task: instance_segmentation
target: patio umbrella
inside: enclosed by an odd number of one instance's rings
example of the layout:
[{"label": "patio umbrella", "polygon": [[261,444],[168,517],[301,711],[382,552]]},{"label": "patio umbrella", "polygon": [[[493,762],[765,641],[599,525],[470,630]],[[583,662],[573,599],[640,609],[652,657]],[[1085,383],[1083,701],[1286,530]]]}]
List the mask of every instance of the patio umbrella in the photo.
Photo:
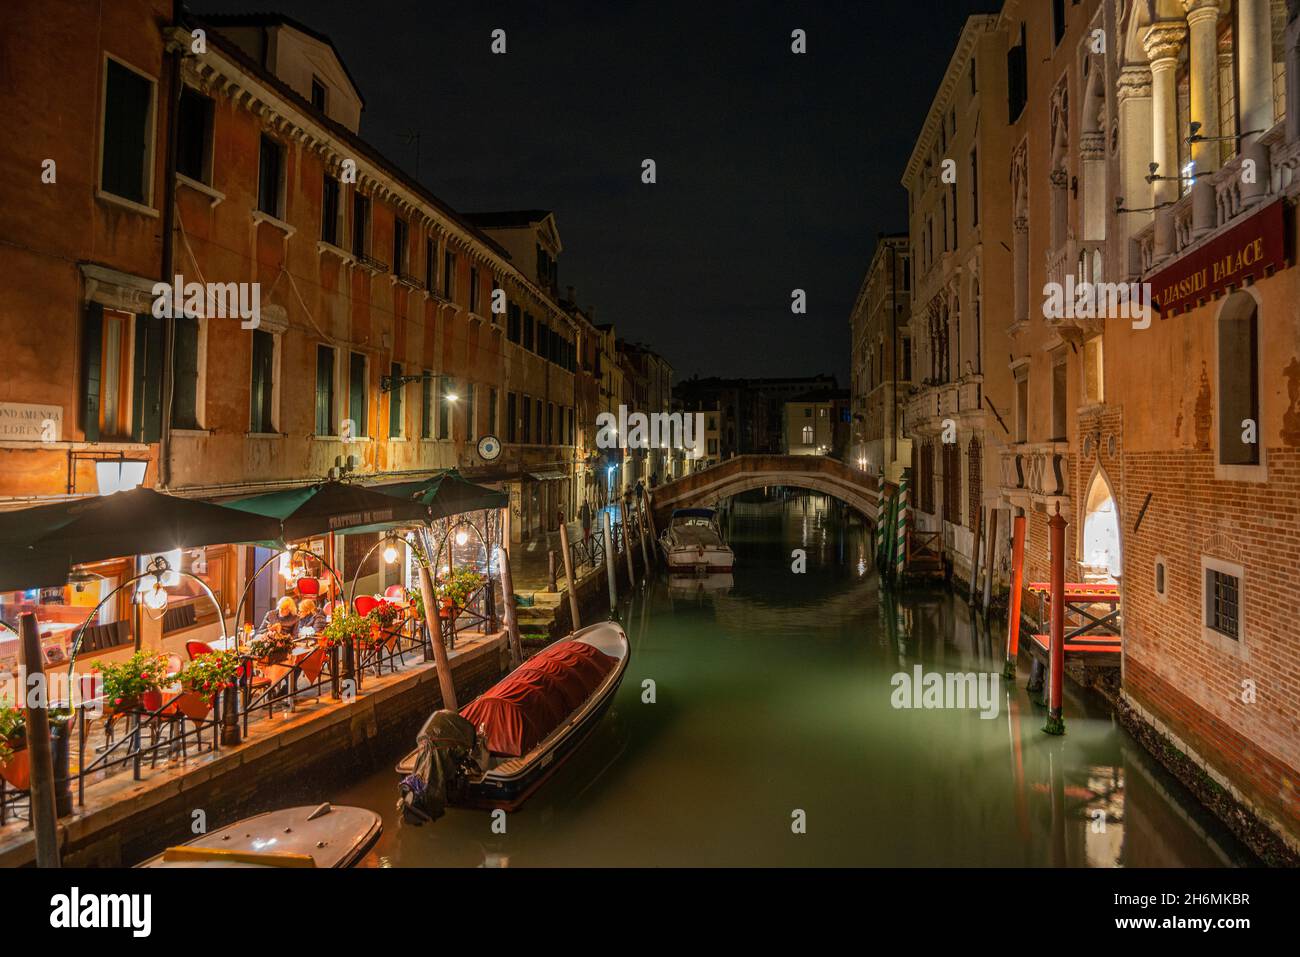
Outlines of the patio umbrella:
[{"label": "patio umbrella", "polygon": [[465,512],[506,507],[509,500],[507,493],[495,490],[464,479],[453,469],[423,480],[395,483],[370,487],[372,491],[396,498],[420,502],[428,508],[429,518],[436,520]]},{"label": "patio umbrella", "polygon": [[233,510],[212,503],[170,495],[144,487],[127,491],[0,513],[0,591],[60,585],[66,583],[71,565],[131,555],[157,553],[212,544],[259,541],[278,535],[278,524],[262,516]]},{"label": "patio umbrella", "polygon": [[286,542],[328,532],[371,530],[415,521],[424,522],[429,518],[426,504],[413,500],[403,501],[364,486],[334,481],[329,481],[245,498],[225,503],[228,508],[273,519],[279,523],[281,539]]}]

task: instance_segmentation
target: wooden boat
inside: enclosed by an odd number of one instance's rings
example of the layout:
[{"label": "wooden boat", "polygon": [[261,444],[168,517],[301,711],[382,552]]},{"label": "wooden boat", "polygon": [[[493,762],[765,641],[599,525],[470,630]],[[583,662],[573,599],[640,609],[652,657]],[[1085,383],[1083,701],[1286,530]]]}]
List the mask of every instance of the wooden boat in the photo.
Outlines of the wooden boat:
[{"label": "wooden boat", "polygon": [[138,867],[285,867],[346,868],[354,866],[373,846],[383,831],[380,815],[368,809],[324,803],[318,806],[298,806],[255,815],[168,850],[142,863]]},{"label": "wooden boat", "polygon": [[[447,803],[512,810],[521,806],[588,737],[613,700],[629,663],[630,647],[624,630],[615,622],[603,622],[580,629],[526,661],[459,712],[474,726],[486,768],[471,769],[464,779],[447,788]],[[402,779],[415,772],[420,750],[419,745],[399,762],[396,769]]]},{"label": "wooden boat", "polygon": [[667,528],[659,539],[670,575],[691,574],[717,574],[730,573],[734,566],[734,552],[723,542],[715,510],[704,508],[682,508],[673,511]]}]

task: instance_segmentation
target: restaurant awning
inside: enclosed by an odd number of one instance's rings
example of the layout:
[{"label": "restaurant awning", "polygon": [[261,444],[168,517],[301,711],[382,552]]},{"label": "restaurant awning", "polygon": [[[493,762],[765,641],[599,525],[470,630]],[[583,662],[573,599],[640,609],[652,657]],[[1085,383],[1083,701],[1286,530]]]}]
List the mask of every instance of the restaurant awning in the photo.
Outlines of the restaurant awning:
[{"label": "restaurant awning", "polygon": [[212,503],[165,494],[151,489],[138,489],[0,513],[0,591],[61,585],[66,582],[72,565],[132,555],[149,554],[222,543],[259,541],[279,536],[278,524],[261,515],[240,512]]},{"label": "restaurant awning", "polygon": [[328,532],[365,531],[411,522],[425,522],[428,516],[427,506],[417,501],[400,501],[369,487],[347,483],[330,481],[263,494],[225,503],[228,508],[273,519],[278,523],[281,540],[286,542]]},{"label": "restaurant awning", "polygon": [[557,469],[546,469],[528,473],[530,477],[539,481],[560,480],[568,477],[564,471]]},{"label": "restaurant awning", "polygon": [[428,508],[430,518],[439,519],[470,511],[507,507],[509,499],[507,494],[467,480],[453,469],[423,480],[394,483],[369,487],[371,491],[395,498],[419,502]]}]

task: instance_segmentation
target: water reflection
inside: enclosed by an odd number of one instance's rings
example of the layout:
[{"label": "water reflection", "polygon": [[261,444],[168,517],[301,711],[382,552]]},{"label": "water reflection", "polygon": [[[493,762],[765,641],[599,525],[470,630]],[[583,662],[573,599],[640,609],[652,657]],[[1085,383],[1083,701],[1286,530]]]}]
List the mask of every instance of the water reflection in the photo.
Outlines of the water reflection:
[{"label": "water reflection", "polygon": [[[436,824],[406,829],[395,820],[395,778],[388,767],[331,797],[371,807],[385,816],[385,833],[375,853],[395,866],[660,865],[890,865],[1163,866],[1250,863],[1252,858],[1112,720],[1103,700],[1067,686],[1065,737],[1043,734],[1046,713],[1025,694],[1026,673],[999,685],[994,719],[970,708],[898,709],[891,704],[892,678],[913,672],[1001,676],[1004,634],[991,632],[961,601],[939,591],[895,594],[881,587],[871,564],[869,536],[827,500],[813,497],[731,509],[726,521],[738,568],[729,582],[653,582],[626,597],[620,610],[633,650],[629,671],[612,710],[581,750],[496,834],[487,812],[453,810]],[[806,548],[807,573],[791,572],[791,551]],[[790,826],[793,811],[805,811],[808,832],[795,835]],[[394,755],[410,742],[393,742]]]}]

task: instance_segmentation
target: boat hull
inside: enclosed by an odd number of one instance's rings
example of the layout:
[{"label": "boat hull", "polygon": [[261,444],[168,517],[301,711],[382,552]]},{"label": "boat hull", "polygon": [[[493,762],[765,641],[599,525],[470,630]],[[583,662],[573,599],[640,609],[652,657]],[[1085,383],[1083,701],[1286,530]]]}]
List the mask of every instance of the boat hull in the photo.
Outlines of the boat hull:
[{"label": "boat hull", "polygon": [[677,547],[664,546],[665,559],[671,575],[696,574],[703,575],[732,573],[734,566],[734,555],[730,548],[722,547],[707,547],[703,549],[689,546]]}]

